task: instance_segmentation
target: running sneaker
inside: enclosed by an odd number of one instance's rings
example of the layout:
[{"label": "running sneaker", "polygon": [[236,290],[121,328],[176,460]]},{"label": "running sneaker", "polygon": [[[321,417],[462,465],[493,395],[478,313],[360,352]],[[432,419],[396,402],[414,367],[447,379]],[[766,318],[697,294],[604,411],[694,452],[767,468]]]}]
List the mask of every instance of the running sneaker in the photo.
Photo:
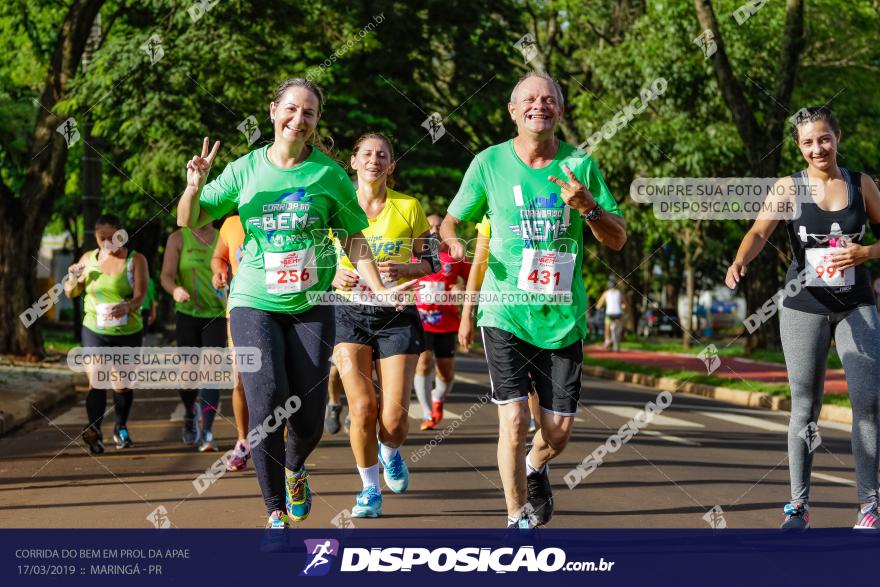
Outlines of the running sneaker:
[{"label": "running sneaker", "polygon": [[198,452],[217,452],[218,449],[214,441],[212,432],[206,431],[203,436],[203,438],[198,448]]},{"label": "running sneaker", "polygon": [[408,489],[409,473],[408,468],[399,451],[397,451],[390,461],[386,463],[382,457],[380,449],[379,454],[379,459],[384,471],[384,477],[386,484],[391,491],[395,493],[403,493]]},{"label": "running sneaker", "polygon": [[333,435],[338,433],[341,427],[340,419],[342,410],[342,404],[337,405],[328,403],[325,410],[324,429],[325,433]]},{"label": "running sneaker", "polygon": [[309,515],[311,504],[311,493],[308,481],[309,474],[304,468],[296,473],[286,470],[285,492],[286,496],[286,507],[288,515],[293,522],[300,522],[305,520]]},{"label": "running sneaker", "polygon": [[279,510],[275,510],[270,516],[266,525],[266,529],[285,529],[289,528],[289,521],[288,514]]},{"label": "running sneaker", "polygon": [[82,439],[86,444],[92,454],[100,454],[105,451],[105,447],[103,443],[103,437],[101,431],[92,426],[88,426],[82,433]]},{"label": "running sneaker", "polygon": [[443,418],[444,410],[444,401],[433,401],[432,403],[431,418],[435,426],[441,422]]},{"label": "running sneaker", "polygon": [[356,503],[351,512],[351,517],[362,518],[374,518],[382,515],[381,507],[382,503],[382,498],[381,493],[377,487],[370,485],[360,492],[356,497]]},{"label": "running sneaker", "polygon": [[549,466],[545,465],[542,471],[534,472],[527,475],[527,484],[528,502],[531,506],[537,519],[537,525],[543,525],[549,522],[553,513],[553,499],[552,490],[549,478]]},{"label": "running sneaker", "polygon": [[516,529],[527,530],[531,529],[535,527],[532,522],[531,518],[527,515],[523,515],[518,519],[512,522],[508,517],[508,522],[507,529]]},{"label": "running sneaker", "polygon": [[116,444],[116,448],[119,449],[131,448],[133,445],[130,435],[126,426],[116,426],[114,429],[113,438]]},{"label": "running sneaker", "polygon": [[808,507],[804,504],[793,504],[789,503],[784,506],[785,519],[780,528],[783,529],[804,529],[809,528],[809,514]]},{"label": "running sneaker", "polygon": [[227,471],[241,471],[246,469],[249,456],[249,448],[246,440],[243,439],[238,441],[235,447],[233,454],[228,461],[226,467]]},{"label": "running sneaker", "polygon": [[183,443],[187,445],[196,445],[200,438],[200,433],[198,423],[194,416],[192,417],[185,417],[183,421],[182,438]]},{"label": "running sneaker", "polygon": [[435,428],[435,423],[433,419],[429,418],[430,419],[423,419],[420,424],[420,431],[432,430],[436,429]]},{"label": "running sneaker", "polygon": [[861,508],[857,514],[857,521],[853,529],[866,530],[880,530],[880,513],[878,513],[878,506],[876,502],[874,502],[863,508]]}]

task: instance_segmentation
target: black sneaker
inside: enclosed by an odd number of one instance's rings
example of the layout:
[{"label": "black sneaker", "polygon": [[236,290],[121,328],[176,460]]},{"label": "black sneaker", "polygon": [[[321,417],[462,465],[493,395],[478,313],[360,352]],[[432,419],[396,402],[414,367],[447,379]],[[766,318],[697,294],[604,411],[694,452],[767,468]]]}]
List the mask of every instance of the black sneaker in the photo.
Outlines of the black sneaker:
[{"label": "black sneaker", "polygon": [[328,403],[325,412],[324,429],[325,433],[333,435],[338,433],[340,431],[341,425],[340,419],[342,410],[342,405],[340,404],[336,405]]},{"label": "black sneaker", "polygon": [[102,454],[105,450],[102,434],[99,430],[92,426],[88,426],[82,433],[82,439],[86,444],[92,454]]},{"label": "black sneaker", "polygon": [[196,445],[199,441],[201,436],[197,420],[194,416],[192,417],[184,417],[182,432],[182,440],[185,445]]},{"label": "black sneaker", "polygon": [[116,448],[119,449],[131,448],[133,444],[126,426],[117,427],[114,428],[113,438],[116,443]]},{"label": "black sneaker", "polygon": [[549,466],[545,466],[542,471],[531,473],[527,475],[527,485],[528,503],[533,508],[534,514],[537,518],[539,526],[549,522],[553,513],[553,501],[552,490],[549,478]]}]

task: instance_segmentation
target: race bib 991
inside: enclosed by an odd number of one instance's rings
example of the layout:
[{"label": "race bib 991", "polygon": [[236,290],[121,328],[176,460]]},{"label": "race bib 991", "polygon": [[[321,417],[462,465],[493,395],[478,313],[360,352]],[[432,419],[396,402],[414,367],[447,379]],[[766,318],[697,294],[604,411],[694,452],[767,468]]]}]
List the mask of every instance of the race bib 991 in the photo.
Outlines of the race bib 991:
[{"label": "race bib 991", "polygon": [[838,270],[832,265],[833,261],[832,252],[843,252],[842,248],[822,247],[824,248],[809,248],[805,250],[806,268],[807,272],[806,287],[838,287],[855,285],[855,271],[853,267],[843,270]]}]

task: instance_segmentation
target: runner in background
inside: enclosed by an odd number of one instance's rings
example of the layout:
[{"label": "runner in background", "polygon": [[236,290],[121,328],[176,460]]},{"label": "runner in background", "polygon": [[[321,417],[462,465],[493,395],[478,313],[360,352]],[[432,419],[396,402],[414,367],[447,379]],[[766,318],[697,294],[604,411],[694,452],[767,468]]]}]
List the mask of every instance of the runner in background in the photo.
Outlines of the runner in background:
[{"label": "runner in background", "polygon": [[[227,291],[231,281],[237,272],[242,255],[242,248],[245,236],[240,217],[236,214],[225,219],[221,226],[211,262],[212,284],[216,289]],[[237,438],[233,454],[226,465],[228,471],[245,470],[250,453],[250,448],[247,443],[248,423],[248,409],[241,377],[234,365],[235,378],[232,394],[232,402]],[[227,303],[226,317],[227,321],[227,347],[233,349],[233,344]]]},{"label": "runner in background", "polygon": [[[493,303],[480,303],[479,316],[494,401],[498,406],[499,426],[498,462],[507,506],[507,527],[525,528],[548,523],[554,510],[548,463],[563,451],[570,437],[579,404],[583,355],[583,339],[586,334],[586,292],[581,276],[586,228],[601,243],[619,251],[626,241],[625,224],[594,160],[554,135],[565,108],[560,84],[541,71],[523,75],[512,91],[507,111],[517,127],[516,138],[483,150],[473,160],[440,228],[452,258],[459,260],[465,256],[465,246],[457,237],[456,226],[461,220],[479,222],[486,215],[491,223],[490,260],[482,291],[494,297]],[[527,405],[530,377],[534,380],[542,409],[540,430],[535,433],[533,448],[525,454],[529,413]],[[520,303],[501,302],[516,296]]]},{"label": "runner in background", "polygon": [[[125,246],[119,246],[119,239],[113,237],[122,230],[122,223],[116,215],[103,214],[96,220],[95,233],[98,248],[84,253],[78,263],[70,266],[63,288],[67,297],[74,298],[85,293],[84,314],[82,329],[82,347],[140,347],[143,339],[143,324],[140,310],[147,291],[148,271],[146,257]],[[86,410],[89,422],[82,433],[82,438],[93,454],[103,453],[105,449],[101,429],[107,401],[107,390],[91,384],[86,400]],[[134,398],[132,389],[114,388],[115,427],[113,436],[117,449],[130,448],[133,444],[127,425]]]},{"label": "runner in background", "polygon": [[607,285],[607,289],[602,293],[596,305],[599,308],[604,308],[605,312],[605,338],[604,349],[611,349],[615,352],[619,352],[620,343],[622,338],[622,320],[623,312],[626,306],[623,300],[623,294],[621,290],[617,288],[616,279],[610,278]]},{"label": "runner in background", "polygon": [[[218,232],[211,224],[194,230],[183,228],[173,232],[167,240],[161,276],[161,286],[175,299],[176,333],[176,343],[178,347],[226,347],[226,294],[212,285],[211,261],[218,237]],[[202,452],[218,450],[213,438],[213,424],[220,401],[220,389],[179,389],[179,394],[185,409],[182,433],[182,441],[188,445],[198,444],[198,450]]]},{"label": "runner in background", "polygon": [[[484,216],[482,220],[476,224],[477,238],[473,259],[466,286],[466,295],[462,307],[461,318],[458,336],[459,344],[466,349],[470,349],[474,336],[474,327],[478,305],[475,298],[479,293],[488,267],[489,255],[489,243],[491,235],[491,228],[488,218]],[[541,416],[541,410],[533,379],[529,373],[529,391],[528,402],[530,417],[528,432],[532,433],[540,428]]]},{"label": "runner in background", "polygon": [[[339,433],[341,426],[341,416],[343,408],[342,397],[344,389],[339,371],[331,361],[328,384],[328,402],[325,410],[324,429],[325,433],[333,435]],[[344,430],[348,434],[350,425],[350,415],[347,415],[345,422]]]},{"label": "runner in background", "polygon": [[[459,325],[459,314],[457,302],[452,300],[452,294],[461,291],[461,285],[465,285],[471,265],[465,261],[455,262],[442,248],[438,256],[442,267],[440,271],[420,279],[421,289],[417,291],[417,307],[425,336],[425,349],[419,357],[414,378],[414,387],[422,412],[421,430],[430,430],[435,428],[443,418],[443,409],[445,398],[452,389],[454,382],[454,357]],[[430,227],[430,234],[436,238],[442,219],[439,215],[431,215],[427,217]],[[435,295],[450,299],[432,301]],[[436,377],[432,372],[436,363]]]},{"label": "runner in background", "polygon": [[[408,305],[401,311],[377,303],[368,284],[363,281],[346,255],[340,255],[338,269],[334,281],[338,294],[352,301],[336,306],[336,341],[334,361],[342,379],[351,418],[349,437],[363,489],[357,496],[352,517],[376,517],[382,515],[382,499],[378,468],[381,462],[387,487],[396,494],[406,491],[409,483],[409,470],[399,451],[408,434],[409,405],[416,364],[424,346],[423,333],[416,308]],[[378,262],[379,271],[386,286],[423,276],[437,270],[430,258],[417,263],[411,262],[415,253],[420,259],[427,248],[429,227],[419,200],[392,190],[386,183],[395,166],[392,145],[387,137],[378,133],[366,133],[355,142],[350,164],[357,174],[357,199],[370,224],[363,232]],[[379,382],[379,398],[373,380],[374,365]]]},{"label": "runner in background", "polygon": [[157,311],[158,307],[156,287],[155,283],[152,277],[148,277],[147,290],[141,310],[142,320],[145,334],[152,329],[157,319]]}]

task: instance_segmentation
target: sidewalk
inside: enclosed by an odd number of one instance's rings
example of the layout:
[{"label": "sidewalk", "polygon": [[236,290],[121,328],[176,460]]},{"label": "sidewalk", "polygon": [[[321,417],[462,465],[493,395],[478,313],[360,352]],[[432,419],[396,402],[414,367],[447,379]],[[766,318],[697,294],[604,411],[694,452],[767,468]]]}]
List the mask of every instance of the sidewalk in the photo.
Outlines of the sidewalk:
[{"label": "sidewalk", "polygon": [[[626,363],[658,368],[694,371],[700,373],[707,373],[707,367],[698,356],[674,353],[622,350],[617,353],[605,350],[600,345],[585,347],[585,353],[592,358],[618,361]],[[719,377],[742,380],[747,380],[786,385],[788,383],[786,365],[774,363],[760,362],[734,357],[717,357],[721,362],[712,375]],[[848,389],[843,370],[837,369],[826,371],[825,393],[846,394]]]},{"label": "sidewalk", "polygon": [[41,413],[46,414],[57,404],[75,393],[75,385],[81,380],[62,363],[52,364],[31,364],[14,362],[5,358],[0,361],[0,438],[32,419],[41,417]]}]

